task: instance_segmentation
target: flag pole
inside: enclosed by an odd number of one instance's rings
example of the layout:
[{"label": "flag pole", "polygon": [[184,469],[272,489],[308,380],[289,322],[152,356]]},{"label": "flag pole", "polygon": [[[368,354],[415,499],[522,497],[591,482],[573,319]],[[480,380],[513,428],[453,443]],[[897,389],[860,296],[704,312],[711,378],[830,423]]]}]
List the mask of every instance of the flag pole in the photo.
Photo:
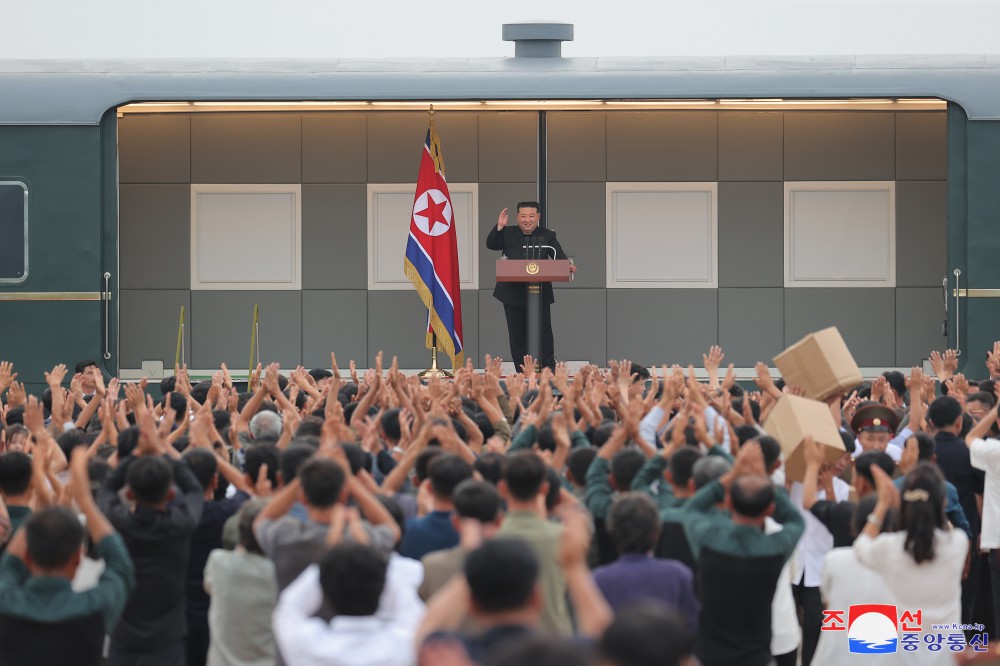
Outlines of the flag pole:
[{"label": "flag pole", "polygon": [[[418,373],[418,377],[425,378],[437,377],[438,378],[451,377],[452,373],[438,366],[438,353],[436,332],[432,331],[431,360],[430,367],[423,371]],[[435,119],[434,121],[435,111],[431,104],[428,111],[429,117],[429,123],[432,133],[435,128]]]}]

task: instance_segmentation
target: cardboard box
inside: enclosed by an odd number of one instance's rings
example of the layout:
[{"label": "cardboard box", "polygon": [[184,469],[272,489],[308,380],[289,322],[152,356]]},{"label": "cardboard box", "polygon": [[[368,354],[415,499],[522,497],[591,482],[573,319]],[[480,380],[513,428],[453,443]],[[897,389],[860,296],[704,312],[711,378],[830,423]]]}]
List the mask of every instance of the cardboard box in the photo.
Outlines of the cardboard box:
[{"label": "cardboard box", "polygon": [[802,387],[805,391],[806,397],[816,400],[824,400],[855,387],[863,381],[862,375],[839,331],[835,326],[808,335],[772,359],[787,384]]},{"label": "cardboard box", "polygon": [[803,451],[800,446],[806,435],[811,435],[816,442],[821,445],[826,463],[833,463],[839,460],[845,452],[843,441],[828,405],[822,402],[791,395],[785,395],[780,398],[763,425],[768,434],[775,438],[781,446],[783,455],[786,478],[795,481],[802,481],[805,473],[805,463]]}]

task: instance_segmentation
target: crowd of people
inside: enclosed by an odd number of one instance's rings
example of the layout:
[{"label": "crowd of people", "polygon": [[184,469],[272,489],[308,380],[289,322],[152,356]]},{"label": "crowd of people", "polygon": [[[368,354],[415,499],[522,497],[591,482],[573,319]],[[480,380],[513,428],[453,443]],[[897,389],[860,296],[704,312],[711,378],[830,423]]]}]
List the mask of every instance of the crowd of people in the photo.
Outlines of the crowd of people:
[{"label": "crowd of people", "polygon": [[[0,543],[0,664],[221,665],[622,666],[804,666],[854,663],[856,648],[883,653],[878,663],[950,664],[993,652],[994,604],[1000,597],[1000,387],[991,379],[975,382],[958,374],[955,352],[931,353],[934,374],[889,372],[826,401],[844,448],[831,454],[830,443],[777,441],[764,427],[785,394],[802,395],[758,363],[753,387],[741,387],[718,346],[705,353],[702,381],[691,367],[647,368],[625,360],[571,372],[563,363],[539,370],[528,356],[515,374],[502,377],[501,360],[487,357],[485,368],[462,367],[451,379],[408,377],[379,353],[372,369],[343,376],[331,354],[331,369],[257,367],[241,392],[224,364],[213,377],[194,383],[183,366],[155,387],[105,378],[92,360],[51,369],[42,395],[28,395],[12,364],[0,361]],[[783,461],[799,446],[805,471],[787,475]],[[986,357],[989,377],[1000,377],[1000,343]],[[890,620],[893,636],[874,636]],[[863,607],[883,620],[854,615]]]}]

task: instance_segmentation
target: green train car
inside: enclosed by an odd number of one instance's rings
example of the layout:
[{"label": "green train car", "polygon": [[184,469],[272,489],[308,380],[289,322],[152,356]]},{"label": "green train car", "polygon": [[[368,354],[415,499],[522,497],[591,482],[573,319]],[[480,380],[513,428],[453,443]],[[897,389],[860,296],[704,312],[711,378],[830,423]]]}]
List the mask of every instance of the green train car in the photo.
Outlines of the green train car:
[{"label": "green train car", "polygon": [[[738,367],[748,368],[821,325],[838,324],[864,369],[916,365],[931,349],[958,348],[962,368],[971,378],[984,375],[983,354],[1000,335],[1000,240],[994,240],[1000,205],[1000,56],[708,58],[564,58],[558,54],[567,26],[541,26],[509,30],[518,52],[514,58],[299,61],[5,61],[0,69],[0,358],[12,361],[33,390],[52,364],[94,358],[109,376],[157,378],[173,369],[181,305],[185,310],[182,356],[194,370],[248,367],[252,307],[260,306],[260,353],[284,365],[327,366],[330,348],[364,366],[380,348],[398,356],[404,369],[426,366],[419,300],[398,278],[390,217],[414,181],[432,103],[456,203],[463,213],[463,306],[469,357],[508,354],[501,310],[491,296],[493,255],[482,246],[499,209],[535,197],[580,269],[577,280],[557,292],[554,314],[558,357],[599,363],[623,355],[645,363],[698,361],[706,345],[721,343]],[[289,195],[288,246],[268,235],[244,193]],[[198,198],[216,193],[240,200],[213,230]],[[689,224],[673,225],[655,202],[685,210],[678,192],[706,202]],[[830,192],[854,192],[839,218],[829,213]],[[652,193],[651,205],[628,193]]]}]

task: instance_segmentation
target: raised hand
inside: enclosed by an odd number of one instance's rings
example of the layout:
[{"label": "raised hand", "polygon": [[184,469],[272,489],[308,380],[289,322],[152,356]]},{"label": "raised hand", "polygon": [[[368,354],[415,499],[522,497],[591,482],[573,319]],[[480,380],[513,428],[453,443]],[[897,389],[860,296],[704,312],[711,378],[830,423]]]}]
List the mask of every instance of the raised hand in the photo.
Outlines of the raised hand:
[{"label": "raised hand", "polygon": [[12,372],[13,368],[13,363],[5,361],[0,361],[0,395],[13,384],[17,377],[18,373]]},{"label": "raised hand", "polygon": [[61,385],[67,373],[67,369],[65,364],[58,364],[49,372],[44,373],[46,382],[51,387],[55,387]]},{"label": "raised hand", "polygon": [[504,208],[500,213],[498,217],[497,228],[498,231],[503,229],[507,225],[508,221],[508,208]]},{"label": "raised hand", "polygon": [[719,385],[717,373],[721,363],[724,359],[725,355],[722,351],[720,346],[715,345],[710,347],[708,354],[703,354],[703,365],[708,375],[709,383],[712,388],[718,388]]},{"label": "raised hand", "polygon": [[944,367],[947,374],[954,375],[958,369],[958,355],[956,350],[952,349],[947,349],[944,354]]}]

